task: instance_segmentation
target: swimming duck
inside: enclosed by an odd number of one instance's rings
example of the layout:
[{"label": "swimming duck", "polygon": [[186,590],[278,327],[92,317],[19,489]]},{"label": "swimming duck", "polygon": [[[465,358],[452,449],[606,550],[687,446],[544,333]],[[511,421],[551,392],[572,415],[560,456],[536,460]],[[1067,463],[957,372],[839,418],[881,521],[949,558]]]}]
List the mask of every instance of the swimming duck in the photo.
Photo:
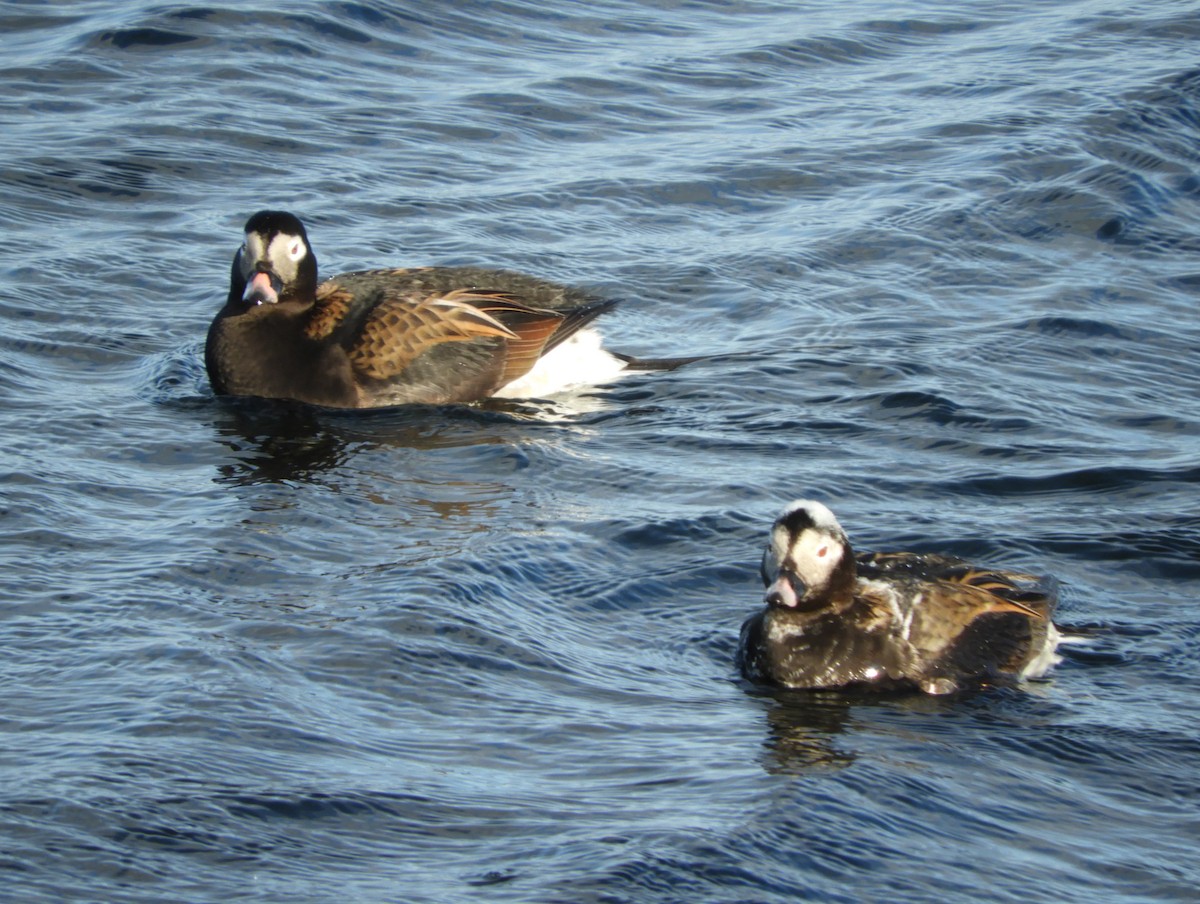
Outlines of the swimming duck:
[{"label": "swimming duck", "polygon": [[788,505],[773,525],[762,565],[766,607],[743,623],[738,657],[745,677],[799,689],[863,686],[891,689],[916,689],[940,695],[989,679],[1027,679],[1044,674],[1057,660],[1054,650],[1060,636],[1049,618],[1057,599],[1054,579],[977,567],[954,557],[911,553],[880,553],[855,556],[845,533],[832,512],[818,501],[800,500]]},{"label": "swimming duck", "polygon": [[416,403],[445,404],[493,397],[526,398],[565,388],[544,374],[551,351],[559,350],[558,363],[579,367],[581,357],[588,358],[592,371],[585,377],[570,373],[558,383],[593,382],[614,377],[633,360],[605,352],[592,331],[579,331],[616,303],[516,272],[465,267],[369,270],[341,274],[318,284],[317,262],[302,222],[289,212],[260,211],[245,223],[245,240],[233,259],[229,297],[208,331],[205,362],[215,393],[284,399],[337,408],[364,408]]}]

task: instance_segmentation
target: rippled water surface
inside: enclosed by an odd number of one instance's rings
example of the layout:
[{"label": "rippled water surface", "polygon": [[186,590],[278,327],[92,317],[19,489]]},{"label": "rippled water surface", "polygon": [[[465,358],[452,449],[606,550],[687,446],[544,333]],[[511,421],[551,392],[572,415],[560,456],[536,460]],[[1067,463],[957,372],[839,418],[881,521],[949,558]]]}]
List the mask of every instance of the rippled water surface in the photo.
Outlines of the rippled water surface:
[{"label": "rippled water surface", "polygon": [[[0,435],[3,439],[0,595],[0,877],[11,900],[540,902],[1185,901],[1200,886],[1200,325],[1200,17],[1177,0],[911,3],[749,0],[222,4],[0,1]],[[200,352],[247,215],[269,205],[303,215],[325,272],[385,264],[483,264],[520,269],[624,299],[603,324],[609,346],[637,355],[716,355],[669,374],[641,374],[563,399],[343,415],[213,398]],[[931,549],[1056,575],[1064,585],[1058,621],[1082,638],[1047,682],[949,699],[771,692],[741,683],[732,664],[739,624],[762,598],[755,568],[771,517],[798,494],[828,501],[860,547]]]}]

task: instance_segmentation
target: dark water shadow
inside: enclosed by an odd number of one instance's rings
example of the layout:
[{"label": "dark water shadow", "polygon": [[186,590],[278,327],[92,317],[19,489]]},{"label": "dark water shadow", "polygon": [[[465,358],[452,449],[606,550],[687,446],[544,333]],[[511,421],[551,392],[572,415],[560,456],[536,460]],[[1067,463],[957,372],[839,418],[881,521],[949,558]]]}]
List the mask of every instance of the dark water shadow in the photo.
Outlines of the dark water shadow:
[{"label": "dark water shadow", "polygon": [[554,429],[553,423],[537,419],[531,407],[504,404],[435,406],[416,405],[385,409],[345,410],[324,409],[295,402],[252,399],[212,399],[208,408],[218,440],[231,451],[231,459],[218,467],[218,482],[242,485],[269,482],[307,482],[338,468],[360,451],[387,448],[426,451],[494,445],[510,447],[531,439],[531,433]]},{"label": "dark water shadow", "polygon": [[413,405],[371,409],[332,409],[284,400],[220,397],[213,395],[198,347],[184,347],[147,358],[141,369],[141,395],[152,404],[170,408],[211,424],[217,440],[231,452],[228,461],[218,466],[217,482],[243,485],[278,482],[309,482],[344,465],[359,451],[383,448],[427,451],[495,445],[515,448],[528,441],[542,440],[584,423],[584,415],[608,404],[602,392],[586,392],[555,400],[486,400],[477,404]]},{"label": "dark water shadow", "polygon": [[[854,688],[818,690],[775,688],[743,682],[744,691],[763,703],[767,731],[764,740],[763,769],[771,774],[806,774],[815,771],[844,768],[856,760],[857,754],[838,743],[840,736],[853,733],[854,726],[871,713],[898,713],[916,717],[934,717],[933,725],[940,722],[940,717],[958,709],[965,712],[998,711],[1025,704],[1030,698],[1028,689],[1012,683],[979,684],[950,694],[933,696],[913,690],[881,690]],[[955,731],[952,720],[946,727],[947,732]]]},{"label": "dark water shadow", "polygon": [[763,768],[772,774],[804,774],[815,770],[844,768],[854,761],[854,754],[838,747],[837,738],[844,733],[854,702],[851,697],[837,692],[805,691],[765,687],[742,682],[747,693],[762,703],[767,732],[764,739]]}]

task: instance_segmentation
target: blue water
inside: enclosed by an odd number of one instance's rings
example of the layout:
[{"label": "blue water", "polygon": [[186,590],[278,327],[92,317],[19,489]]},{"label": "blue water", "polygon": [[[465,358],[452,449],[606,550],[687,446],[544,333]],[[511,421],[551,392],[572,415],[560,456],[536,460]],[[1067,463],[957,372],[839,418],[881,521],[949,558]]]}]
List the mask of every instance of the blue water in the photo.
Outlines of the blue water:
[{"label": "blue water", "polygon": [[[1177,0],[1057,2],[593,2],[192,4],[0,1],[0,888],[11,901],[793,902],[1195,901],[1200,864],[1200,9]],[[264,206],[301,214],[326,273],[368,266],[466,263],[515,268],[624,299],[602,322],[609,347],[632,354],[719,357],[554,400],[346,415],[213,399],[200,352],[247,215]],[[1058,576],[1061,626],[1082,638],[1047,681],[951,699],[773,692],[743,684],[732,665],[739,624],[761,600],[756,566],[773,514],[800,494],[827,501],[861,549],[928,549]]]}]

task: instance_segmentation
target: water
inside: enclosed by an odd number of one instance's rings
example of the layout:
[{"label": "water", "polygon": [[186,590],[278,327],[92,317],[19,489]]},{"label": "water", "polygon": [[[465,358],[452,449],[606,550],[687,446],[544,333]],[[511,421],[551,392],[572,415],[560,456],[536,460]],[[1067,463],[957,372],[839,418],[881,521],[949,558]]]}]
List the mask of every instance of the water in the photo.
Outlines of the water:
[{"label": "water", "polygon": [[[1188,3],[1159,2],[600,2],[184,4],[177,2],[0,2],[0,350],[3,568],[0,572],[0,870],[11,901],[530,901],[1194,901],[1200,881],[1200,610],[1200,332],[1195,315],[1200,287],[1200,20]],[[603,323],[609,346],[632,354],[720,357],[555,400],[345,415],[213,399],[200,353],[246,216],[268,205],[302,214],[326,272],[387,264],[483,264],[521,269],[625,299]],[[929,549],[1055,574],[1065,585],[1058,621],[1085,638],[1045,683],[948,700],[773,692],[744,685],[732,667],[738,626],[760,600],[756,564],[775,511],[800,494],[829,502],[859,548]]]}]

